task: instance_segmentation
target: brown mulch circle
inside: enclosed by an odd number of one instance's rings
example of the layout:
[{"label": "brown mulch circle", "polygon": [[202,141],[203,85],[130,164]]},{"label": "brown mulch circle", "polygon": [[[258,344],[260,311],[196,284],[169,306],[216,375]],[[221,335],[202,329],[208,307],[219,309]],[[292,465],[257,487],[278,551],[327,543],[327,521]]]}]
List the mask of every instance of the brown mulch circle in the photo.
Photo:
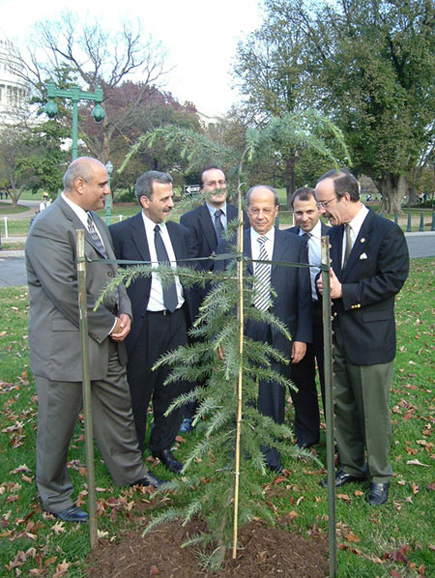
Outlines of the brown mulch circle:
[{"label": "brown mulch circle", "polygon": [[239,530],[239,545],[237,558],[233,560],[229,550],[220,572],[206,571],[200,566],[199,546],[180,547],[187,539],[204,531],[204,525],[194,521],[184,527],[178,522],[163,524],[142,538],[140,531],[126,533],[118,543],[100,542],[87,558],[88,578],[144,578],[156,576],[163,578],[191,578],[195,577],[212,578],[236,577],[241,578],[260,578],[281,576],[288,578],[324,578],[328,573],[328,545],[326,537],[322,535],[306,539],[299,535],[276,527],[269,527],[259,521],[252,521]]}]

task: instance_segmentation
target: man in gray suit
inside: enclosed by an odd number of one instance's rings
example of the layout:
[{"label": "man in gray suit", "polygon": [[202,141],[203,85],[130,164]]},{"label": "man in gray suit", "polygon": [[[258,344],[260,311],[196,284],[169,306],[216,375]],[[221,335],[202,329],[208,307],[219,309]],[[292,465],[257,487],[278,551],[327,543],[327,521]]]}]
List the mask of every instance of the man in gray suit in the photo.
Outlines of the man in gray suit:
[{"label": "man in gray suit", "polygon": [[34,220],[26,245],[26,263],[30,298],[29,331],[30,361],[38,396],[38,416],[36,481],[43,509],[67,522],[86,522],[87,514],[74,505],[72,498],[73,488],[67,468],[68,449],[82,404],[82,379],[75,230],[85,228],[85,253],[90,262],[87,267],[87,308],[89,328],[89,351],[94,433],[104,460],[116,484],[127,485],[160,486],[163,482],[152,476],[143,463],[137,443],[125,368],[126,358],[123,341],[130,331],[131,317],[131,306],[124,287],[106,294],[102,305],[94,312],[97,300],[107,284],[117,274],[117,266],[111,263],[98,263],[94,261],[115,258],[108,231],[102,220],[93,211],[103,208],[106,195],[110,194],[107,172],[103,164],[92,158],[83,157],[72,162],[64,176],[64,191],[58,199]]}]

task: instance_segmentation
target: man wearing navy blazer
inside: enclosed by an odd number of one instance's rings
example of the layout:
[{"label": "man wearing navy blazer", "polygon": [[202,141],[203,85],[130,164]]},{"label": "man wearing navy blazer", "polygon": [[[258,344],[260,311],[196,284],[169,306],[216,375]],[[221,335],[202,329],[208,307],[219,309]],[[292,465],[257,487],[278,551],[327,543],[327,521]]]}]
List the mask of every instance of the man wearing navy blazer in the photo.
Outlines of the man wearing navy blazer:
[{"label": "man wearing navy blazer", "polygon": [[[224,172],[217,165],[208,165],[202,171],[200,177],[200,191],[204,198],[204,204],[182,215],[179,222],[190,230],[191,250],[192,258],[202,258],[195,262],[195,268],[199,271],[209,271],[213,269],[214,261],[210,258],[215,252],[220,238],[230,222],[235,221],[239,215],[237,209],[227,201],[227,185]],[[208,291],[208,287],[194,286],[191,291],[192,319],[195,319],[204,298]],[[185,409],[185,419],[180,430],[184,433],[190,430],[194,411],[194,404],[188,404]],[[248,227],[248,219],[244,211],[244,226]]]},{"label": "man wearing navy blazer", "polygon": [[[267,324],[249,321],[246,328],[246,334],[253,339],[270,344],[290,360],[290,365],[285,365],[271,360],[272,368],[291,379],[291,368],[302,360],[306,352],[307,345],[312,339],[311,299],[310,282],[308,267],[292,267],[272,264],[270,272],[270,284],[276,293],[269,305],[269,310],[286,325],[292,337],[291,343],[283,334]],[[280,230],[275,226],[279,205],[277,193],[272,187],[259,185],[250,189],[247,194],[247,212],[251,227],[244,232],[244,254],[250,260],[258,261],[260,257],[260,244],[264,239],[264,247],[269,260],[288,263],[308,263],[307,244],[297,236]],[[271,418],[281,425],[284,421],[286,392],[284,387],[274,382],[259,381],[258,411]],[[264,450],[266,465],[273,471],[281,471],[281,458],[276,448],[268,448]],[[253,266],[251,262],[247,270],[252,274],[259,275],[258,262]],[[220,242],[217,253],[228,253],[227,243]],[[299,410],[298,400],[291,391],[296,414]],[[216,261],[216,269],[225,268],[225,261]]]},{"label": "man wearing navy blazer", "polygon": [[[133,324],[126,343],[128,357],[127,370],[139,447],[144,453],[147,415],[149,405],[152,398],[154,421],[150,436],[149,447],[153,456],[159,459],[171,472],[180,473],[183,466],[173,455],[172,446],[182,420],[182,410],[178,409],[165,416],[166,411],[172,402],[185,388],[185,384],[178,383],[163,385],[170,369],[164,365],[153,372],[152,368],[161,355],[187,343],[187,329],[190,318],[188,294],[184,289],[178,276],[174,276],[176,292],[176,303],[172,311],[168,307],[160,278],[156,272],[150,277],[140,277],[131,283],[127,290],[133,309]],[[135,195],[142,209],[137,215],[110,227],[116,257],[121,260],[142,261],[158,266],[158,236],[163,243],[172,267],[187,265],[189,253],[189,230],[174,222],[165,222],[174,206],[173,197],[172,176],[156,171],[148,171],[137,180],[135,187]]]},{"label": "man wearing navy blazer", "polygon": [[315,193],[314,189],[303,187],[296,190],[291,197],[291,203],[296,226],[285,230],[286,232],[293,233],[301,237],[307,244],[310,267],[311,291],[313,310],[313,342],[307,345],[307,352],[302,361],[293,367],[292,380],[299,390],[293,395],[298,399],[299,410],[295,427],[297,442],[300,447],[309,447],[318,443],[320,435],[320,418],[316,384],[316,362],[318,370],[323,403],[325,408],[324,363],[324,355],[322,305],[318,297],[315,280],[320,270],[321,256],[321,237],[326,235],[330,227],[326,226],[320,219],[320,213],[316,203]]},{"label": "man wearing navy blazer", "polygon": [[106,293],[100,306],[95,309],[98,298],[117,272],[116,264],[104,261],[115,259],[107,226],[94,212],[104,207],[104,199],[110,192],[106,167],[96,159],[81,157],[72,162],[64,176],[64,191],[58,199],[35,218],[28,236],[26,246],[26,262],[30,301],[29,324],[30,361],[38,396],[38,417],[36,463],[36,482],[43,509],[68,522],[85,522],[88,515],[75,505],[72,499],[73,489],[67,466],[68,449],[82,404],[82,386],[81,343],[79,325],[76,237],[76,229],[85,229],[85,255],[88,259],[86,285],[89,334],[88,339],[94,434],[105,462],[116,484],[135,484],[160,486],[162,482],[150,474],[144,464],[137,443],[125,368],[126,357],[124,341],[130,330],[131,306],[124,287]]},{"label": "man wearing navy blazer", "polygon": [[[333,312],[335,437],[338,447],[340,464],[335,476],[335,486],[341,486],[349,482],[370,480],[366,500],[370,505],[379,506],[387,500],[392,471],[388,458],[391,442],[391,422],[389,399],[396,346],[394,307],[395,297],[407,279],[409,268],[409,256],[405,237],[400,228],[392,222],[377,215],[361,203],[359,183],[351,173],[334,169],[323,176],[316,185],[316,199],[321,212],[333,226],[330,232],[331,256],[331,293]],[[322,292],[322,278],[318,279],[318,289]],[[320,483],[326,487],[327,480]]]}]

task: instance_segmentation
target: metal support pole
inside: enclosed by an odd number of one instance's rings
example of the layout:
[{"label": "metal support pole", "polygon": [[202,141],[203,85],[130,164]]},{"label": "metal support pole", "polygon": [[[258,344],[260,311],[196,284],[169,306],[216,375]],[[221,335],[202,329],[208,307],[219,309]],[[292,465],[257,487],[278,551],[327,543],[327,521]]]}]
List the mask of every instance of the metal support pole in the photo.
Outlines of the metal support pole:
[{"label": "metal support pole", "polygon": [[82,380],[86,456],[86,463],[88,490],[88,506],[90,538],[90,546],[92,550],[97,545],[98,535],[96,508],[95,473],[94,462],[93,435],[91,403],[91,391],[89,357],[89,339],[87,309],[86,274],[86,267],[84,245],[84,229],[78,229],[76,233],[77,263],[78,287],[78,297],[80,316],[80,330],[82,361]]},{"label": "metal support pole", "polygon": [[335,485],[334,428],[333,391],[332,339],[331,312],[330,281],[330,273],[329,236],[323,236],[321,242],[322,283],[323,287],[322,305],[324,345],[324,357],[326,421],[327,469],[328,511],[329,535],[329,578],[335,578],[337,570],[336,520]]},{"label": "metal support pole", "polygon": [[77,159],[78,155],[78,100],[72,96],[73,107],[72,122],[72,160]]},{"label": "metal support pole", "polygon": [[407,232],[411,232],[412,228],[411,223],[412,219],[411,212],[408,212],[407,221],[407,228],[406,230]]},{"label": "metal support pole", "polygon": [[395,212],[394,215],[394,221],[396,225],[398,225],[399,217],[399,216],[398,212]]},{"label": "metal support pole", "polygon": [[435,231],[435,210],[432,214],[432,221],[431,230],[432,232]]}]

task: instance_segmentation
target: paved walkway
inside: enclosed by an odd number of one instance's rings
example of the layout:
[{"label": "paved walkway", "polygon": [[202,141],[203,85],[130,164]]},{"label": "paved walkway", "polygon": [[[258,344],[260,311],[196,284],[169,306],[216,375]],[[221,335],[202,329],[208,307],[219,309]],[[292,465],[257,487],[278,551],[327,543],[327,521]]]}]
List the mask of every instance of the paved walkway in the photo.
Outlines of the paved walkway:
[{"label": "paved walkway", "polygon": [[[0,287],[20,286],[27,284],[24,255],[24,250],[0,250]],[[413,233],[405,233],[411,258],[431,257],[435,256],[435,232],[417,232]],[[19,242],[25,242],[26,237],[22,237]]]}]

